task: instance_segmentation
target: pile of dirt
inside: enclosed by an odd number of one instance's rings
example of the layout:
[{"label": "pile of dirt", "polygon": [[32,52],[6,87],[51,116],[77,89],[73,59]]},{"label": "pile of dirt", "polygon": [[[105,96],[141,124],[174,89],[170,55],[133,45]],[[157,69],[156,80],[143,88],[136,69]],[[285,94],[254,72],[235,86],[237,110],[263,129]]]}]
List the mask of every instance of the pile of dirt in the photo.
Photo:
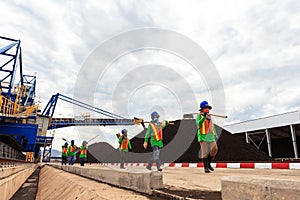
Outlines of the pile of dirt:
[{"label": "pile of dirt", "polygon": [[[196,136],[197,128],[194,119],[185,119],[174,121],[174,125],[170,125],[165,128],[163,135],[164,147],[161,151],[160,156],[162,162],[199,162],[199,158],[198,155],[200,147]],[[272,159],[265,153],[259,150],[251,144],[247,144],[242,136],[238,135],[234,135],[217,126],[216,127],[219,137],[218,143],[219,151],[214,161],[234,162],[235,161],[243,162],[241,161],[266,161]],[[119,162],[119,152],[110,145],[106,143],[95,143],[89,147],[89,154],[93,155],[88,157],[88,162],[95,162],[95,158],[99,162]],[[147,162],[147,161],[151,155],[152,150],[150,144],[146,150],[143,147],[144,137],[147,130],[144,130],[130,140],[133,148],[132,152],[129,152],[126,157],[126,162]]]}]

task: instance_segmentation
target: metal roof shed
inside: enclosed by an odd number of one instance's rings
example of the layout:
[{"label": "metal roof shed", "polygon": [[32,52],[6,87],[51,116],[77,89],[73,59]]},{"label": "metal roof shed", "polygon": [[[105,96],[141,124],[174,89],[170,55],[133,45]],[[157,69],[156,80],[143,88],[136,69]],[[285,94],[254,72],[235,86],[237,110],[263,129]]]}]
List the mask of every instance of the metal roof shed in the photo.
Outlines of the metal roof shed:
[{"label": "metal roof shed", "polygon": [[[298,154],[300,145],[297,145],[297,140],[300,141],[300,110],[295,110],[297,111],[293,111],[281,114],[265,117],[232,124],[226,125],[223,128],[233,134],[245,134],[245,138],[247,143],[251,143],[259,149],[265,145],[267,149],[266,150],[270,157],[293,158],[299,159]],[[264,139],[266,139],[268,143],[263,143]],[[273,142],[276,146],[272,146]],[[291,157],[291,150],[293,155]]]}]

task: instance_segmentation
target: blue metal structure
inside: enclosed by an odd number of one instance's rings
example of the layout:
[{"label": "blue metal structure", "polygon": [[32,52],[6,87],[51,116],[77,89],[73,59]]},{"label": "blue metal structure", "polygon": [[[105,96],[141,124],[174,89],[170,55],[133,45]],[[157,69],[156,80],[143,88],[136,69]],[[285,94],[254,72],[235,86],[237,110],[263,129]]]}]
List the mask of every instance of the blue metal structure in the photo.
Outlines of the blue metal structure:
[{"label": "blue metal structure", "polygon": [[110,118],[91,118],[79,120],[77,120],[73,118],[52,118],[51,123],[48,129],[52,129],[65,127],[70,126],[98,126],[103,125],[101,126],[112,125],[134,125],[134,123],[133,119],[127,119],[121,116],[104,110],[87,104],[78,100],[71,98],[61,94],[57,93],[58,94],[53,95],[46,106],[41,115],[53,117],[55,109],[58,99],[60,99],[64,101],[78,106],[86,109],[90,111],[95,112]]},{"label": "blue metal structure", "polygon": [[[35,151],[41,147],[36,143],[38,130],[38,125],[36,121],[38,111],[34,101],[36,84],[36,77],[34,76],[23,74],[21,41],[5,37],[0,36],[0,109],[0,137],[6,138],[9,137],[18,142],[17,148],[19,151],[30,152]],[[17,71],[19,74],[19,80],[17,84],[14,83],[17,77]]]},{"label": "blue metal structure", "polygon": [[[23,104],[24,105],[28,105],[32,106],[34,103],[35,92],[36,84],[36,76],[27,75],[23,75],[23,80],[22,78],[23,84],[24,85],[25,85],[27,95],[25,96],[27,97],[22,100]],[[21,84],[20,82],[19,84]]]},{"label": "blue metal structure", "polygon": [[50,126],[48,127],[49,131],[51,129],[61,128],[71,126],[103,126],[122,125],[133,125],[135,124],[133,119],[120,119],[100,118],[89,118],[81,120],[77,120],[73,118],[52,118]]},{"label": "blue metal structure", "polygon": [[[36,146],[38,147],[42,147],[43,149],[42,161],[45,162],[50,162],[52,146],[52,142],[54,138],[54,137],[37,136],[36,142]],[[37,157],[40,152],[40,148],[35,148],[34,154],[36,155],[33,157]]]},{"label": "blue metal structure", "polygon": [[[34,76],[23,74],[21,41],[5,37],[0,36],[0,140],[4,140],[8,137],[18,142],[17,149],[24,152],[33,152],[36,158],[40,153],[40,149],[44,148],[42,157],[44,162],[48,162],[50,161],[53,137],[47,137],[46,135],[47,129],[51,129],[77,125],[81,126],[110,125],[133,125],[135,124],[133,119],[127,119],[121,116],[90,105],[58,93],[52,96],[41,115],[38,113],[38,109],[34,102],[36,83],[36,77]],[[105,116],[105,118],[95,119],[90,118],[82,120],[76,120],[73,118],[63,118],[65,119],[52,118],[55,110],[58,99],[79,106],[88,110]],[[15,85],[15,80],[17,76],[18,71],[20,80]]]},{"label": "blue metal structure", "polygon": [[53,117],[53,116],[58,99],[60,99],[66,102],[73,104],[91,111],[94,112],[98,113],[105,116],[113,118],[126,119],[126,118],[121,116],[104,110],[90,105],[80,101],[66,96],[58,93],[54,95],[53,95],[46,106],[42,113],[42,115],[49,116]]},{"label": "blue metal structure", "polygon": [[1,85],[0,84],[1,93],[5,96],[12,98],[12,91],[17,69],[17,64],[19,61],[20,67],[21,86],[23,83],[22,76],[23,78],[22,68],[22,60],[21,41],[17,40],[0,36],[0,40],[1,39],[6,42],[10,42],[11,43],[7,45],[0,49],[0,54],[2,57],[3,61],[0,66],[1,75],[0,79]]}]

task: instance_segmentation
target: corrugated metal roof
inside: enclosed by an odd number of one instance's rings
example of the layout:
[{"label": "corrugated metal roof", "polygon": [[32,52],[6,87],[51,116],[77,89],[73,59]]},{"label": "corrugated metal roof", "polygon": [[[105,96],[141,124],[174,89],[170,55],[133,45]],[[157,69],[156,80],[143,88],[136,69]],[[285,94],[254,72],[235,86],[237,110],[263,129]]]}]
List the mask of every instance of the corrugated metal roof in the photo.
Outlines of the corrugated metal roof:
[{"label": "corrugated metal roof", "polygon": [[295,110],[297,111],[293,111],[281,114],[265,117],[246,121],[227,125],[223,126],[224,129],[232,133],[233,134],[252,131],[260,130],[285,126],[289,125],[300,124],[300,110]]}]

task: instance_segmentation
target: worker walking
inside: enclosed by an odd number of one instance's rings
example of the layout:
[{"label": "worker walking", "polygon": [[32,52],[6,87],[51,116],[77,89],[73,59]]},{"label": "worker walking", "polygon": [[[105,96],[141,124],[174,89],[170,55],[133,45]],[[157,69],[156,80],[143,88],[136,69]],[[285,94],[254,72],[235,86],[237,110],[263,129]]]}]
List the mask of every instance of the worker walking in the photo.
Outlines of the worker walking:
[{"label": "worker walking", "polygon": [[127,150],[132,150],[132,148],[129,138],[127,136],[127,132],[129,132],[125,129],[124,129],[121,131],[122,135],[123,136],[117,135],[119,140],[119,144],[120,160],[120,167],[121,169],[125,169],[124,165],[125,161],[126,153],[129,151]]},{"label": "worker walking", "polygon": [[163,129],[168,125],[174,123],[170,123],[166,120],[162,121],[164,122],[159,122],[159,115],[156,111],[151,113],[151,119],[152,119],[148,126],[147,132],[146,132],[143,146],[146,150],[148,145],[148,140],[150,137],[150,142],[153,152],[151,156],[148,161],[148,164],[146,168],[149,170],[151,170],[153,162],[155,162],[157,167],[158,171],[162,171],[162,169],[160,167],[160,160],[159,158],[160,150],[163,146]]},{"label": "worker walking", "polygon": [[77,147],[74,143],[74,140],[71,140],[71,144],[68,148],[69,164],[70,165],[74,165],[76,158],[76,153]]},{"label": "worker walking", "polygon": [[211,162],[214,157],[217,153],[218,152],[218,148],[216,142],[217,138],[218,140],[218,135],[215,128],[213,121],[209,112],[212,108],[208,103],[207,101],[202,101],[200,104],[200,110],[199,108],[200,113],[196,115],[196,124],[198,128],[197,137],[198,135],[198,142],[200,143],[201,153],[202,161],[203,159],[204,169],[205,173],[209,173],[214,170],[211,165]]},{"label": "worker walking", "polygon": [[62,158],[61,163],[62,165],[66,165],[67,161],[68,151],[68,144],[66,141],[65,143],[62,147]]},{"label": "worker walking", "polygon": [[85,140],[82,142],[82,146],[80,146],[80,157],[79,155],[80,161],[80,165],[83,166],[84,166],[85,161],[86,163],[87,155],[87,142]]}]

